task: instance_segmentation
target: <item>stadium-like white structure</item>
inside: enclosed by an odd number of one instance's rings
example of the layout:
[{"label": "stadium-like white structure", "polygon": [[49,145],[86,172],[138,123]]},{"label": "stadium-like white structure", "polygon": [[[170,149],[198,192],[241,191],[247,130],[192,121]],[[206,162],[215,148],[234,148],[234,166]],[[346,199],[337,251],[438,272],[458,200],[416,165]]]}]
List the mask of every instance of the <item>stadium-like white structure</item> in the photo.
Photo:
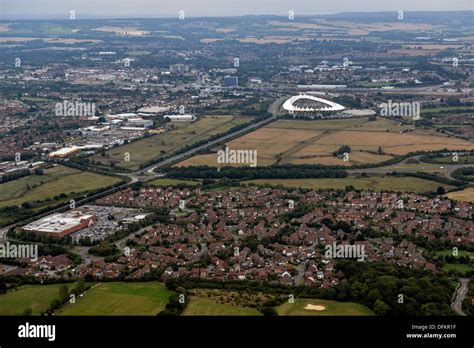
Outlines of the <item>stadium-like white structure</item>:
[{"label": "stadium-like white structure", "polygon": [[[284,102],[283,109],[287,111],[291,114],[300,113],[327,112],[332,111],[341,111],[345,109],[345,107],[337,103],[324,99],[316,97],[312,95],[304,94],[298,94],[300,95],[293,96]],[[299,107],[294,105],[295,101],[296,102],[300,100],[309,100],[321,103],[327,105],[320,107]]]}]

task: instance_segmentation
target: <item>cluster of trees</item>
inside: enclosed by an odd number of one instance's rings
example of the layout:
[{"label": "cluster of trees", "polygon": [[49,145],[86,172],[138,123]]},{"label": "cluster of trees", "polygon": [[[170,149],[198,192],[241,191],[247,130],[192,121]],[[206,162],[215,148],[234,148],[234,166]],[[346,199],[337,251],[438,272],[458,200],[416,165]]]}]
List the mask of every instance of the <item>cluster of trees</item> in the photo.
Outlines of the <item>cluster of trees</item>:
[{"label": "cluster of trees", "polygon": [[462,303],[462,308],[465,313],[470,316],[474,315],[474,304],[471,300],[472,297],[474,297],[474,288],[471,286],[469,286],[467,295],[465,299]]},{"label": "cluster of trees", "polygon": [[457,169],[452,173],[452,177],[453,177],[458,180],[463,181],[474,181],[474,167],[468,167],[464,168],[461,168]]},{"label": "cluster of trees", "polygon": [[74,265],[78,265],[82,263],[82,259],[81,259],[80,255],[76,254],[73,252],[68,248],[64,246],[55,244],[38,244],[38,252],[39,256],[55,256],[65,254],[71,260],[72,260]]},{"label": "cluster of trees", "polygon": [[420,158],[421,161],[429,163],[442,164],[446,163],[457,164],[469,164],[474,163],[474,159],[470,156],[474,156],[474,152],[468,152],[470,153],[463,154],[458,157],[458,161],[456,162],[453,161],[453,155],[451,154],[429,154],[425,155]]},{"label": "cluster of trees", "polygon": [[338,156],[342,156],[346,153],[350,153],[351,151],[351,150],[350,146],[346,145],[343,145],[337,150],[333,152],[333,156],[338,157]]},{"label": "cluster of trees", "polygon": [[99,244],[90,248],[88,252],[90,254],[96,256],[104,257],[117,255],[121,252],[120,251],[116,245],[112,243],[108,242],[104,240]]},{"label": "cluster of trees", "polygon": [[335,97],[333,100],[338,103],[348,108],[350,107],[353,108],[361,108],[363,107],[361,98],[353,96],[341,95],[342,96]]},{"label": "cluster of trees", "polygon": [[[55,311],[68,302],[73,298],[71,295],[77,296],[85,291],[90,288],[90,285],[86,283],[84,279],[80,278],[77,283],[75,288],[70,291],[67,285],[63,284],[59,289],[58,297],[52,301],[50,305],[46,311],[41,313],[41,315],[52,315]],[[28,314],[29,310],[28,308],[24,314]]]},{"label": "cluster of trees", "polygon": [[[448,245],[443,246],[437,245],[428,244],[423,251],[423,256],[428,260],[433,263],[435,263],[437,268],[441,269],[445,263],[452,264],[457,264],[470,265],[472,262],[468,255],[464,256],[444,255],[439,253],[439,251],[452,250],[453,247]],[[468,276],[474,274],[474,270],[471,269],[470,271],[464,272],[458,271],[463,274],[464,276]],[[474,250],[474,247],[470,246],[466,246],[465,249],[467,252]],[[447,272],[450,274],[457,274],[458,270],[452,269]]]},{"label": "cluster of trees", "polygon": [[6,173],[1,176],[0,177],[0,183],[3,183],[14,180],[30,175],[31,173],[29,169],[23,169],[21,170],[17,170],[13,172],[9,173]]},{"label": "cluster of trees", "polygon": [[169,300],[164,310],[158,313],[159,316],[180,316],[187,306],[189,302],[188,293],[186,289],[182,287],[177,287],[175,290],[177,293],[170,296]]},{"label": "cluster of trees", "polygon": [[352,301],[364,304],[373,310],[378,315],[452,315],[450,304],[453,290],[447,277],[433,274],[421,269],[402,268],[382,263],[364,263],[341,260],[336,265],[337,271],[342,271],[347,278],[347,282],[342,282],[338,289],[336,299],[340,301]]},{"label": "cluster of trees", "polygon": [[19,240],[38,243],[51,245],[55,244],[60,245],[73,245],[72,239],[70,236],[56,237],[47,235],[39,234],[32,232],[25,231],[21,229],[17,229],[8,232],[8,236],[14,239]]},{"label": "cluster of trees", "polygon": [[264,167],[240,167],[242,168],[227,167],[221,168],[218,172],[217,168],[207,166],[185,167],[181,168],[177,167],[172,167],[164,169],[168,177],[172,178],[191,179],[219,179],[223,178],[244,180],[261,179],[313,178],[343,178],[347,176],[347,172],[337,167],[326,167],[319,165],[296,165],[287,164],[283,165],[276,165]]},{"label": "cluster of trees", "polygon": [[[422,269],[413,269],[381,263],[358,262],[347,260],[339,260],[336,265],[336,271],[344,275],[339,286],[328,289],[318,287],[298,286],[285,286],[277,283],[250,281],[225,281],[185,277],[169,280],[166,284],[168,289],[174,291],[181,287],[189,290],[200,288],[239,291],[261,292],[269,294],[284,295],[292,294],[297,298],[315,298],[357,302],[369,307],[378,315],[452,315],[450,304],[453,289],[448,278]],[[275,303],[266,304],[261,308],[262,313],[269,315],[275,315],[267,308],[276,306],[280,304],[277,300]]]},{"label": "cluster of trees", "polygon": [[458,257],[450,255],[446,255],[445,257],[444,255],[444,261],[447,263],[453,263],[466,264],[470,264],[470,257],[468,256],[460,256]]}]

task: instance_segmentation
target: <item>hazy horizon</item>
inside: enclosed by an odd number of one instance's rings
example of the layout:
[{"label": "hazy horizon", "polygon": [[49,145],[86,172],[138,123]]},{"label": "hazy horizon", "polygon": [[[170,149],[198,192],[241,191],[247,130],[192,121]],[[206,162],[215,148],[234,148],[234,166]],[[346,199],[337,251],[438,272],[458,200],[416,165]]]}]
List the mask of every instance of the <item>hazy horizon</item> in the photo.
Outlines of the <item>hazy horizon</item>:
[{"label": "hazy horizon", "polygon": [[179,11],[184,10],[187,17],[218,17],[254,15],[277,15],[286,16],[290,10],[295,12],[295,16],[316,15],[344,12],[358,12],[417,11],[460,11],[473,10],[472,0],[455,0],[448,2],[441,0],[420,0],[416,1],[404,0],[383,3],[379,0],[362,0],[357,2],[349,0],[334,0],[329,3],[325,1],[305,0],[292,1],[288,0],[240,0],[236,1],[212,0],[181,0],[167,1],[145,0],[46,0],[39,1],[32,0],[0,0],[0,18],[26,18],[30,19],[67,18],[71,10],[75,10],[77,18],[138,17],[172,17],[177,16]]}]

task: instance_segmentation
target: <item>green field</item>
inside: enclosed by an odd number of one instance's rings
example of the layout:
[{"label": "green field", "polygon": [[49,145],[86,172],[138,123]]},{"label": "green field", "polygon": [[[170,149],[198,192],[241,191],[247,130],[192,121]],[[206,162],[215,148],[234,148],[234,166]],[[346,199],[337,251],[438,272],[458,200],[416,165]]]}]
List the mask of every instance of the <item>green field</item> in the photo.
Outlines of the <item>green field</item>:
[{"label": "green field", "polygon": [[465,264],[451,264],[447,263],[442,266],[442,270],[446,272],[449,272],[450,270],[454,270],[463,274],[464,274],[473,270],[473,268],[471,265]]},{"label": "green field", "polygon": [[75,316],[90,315],[117,316],[122,315],[126,316],[143,315],[155,315],[164,309],[172,293],[171,291],[167,290],[164,284],[155,282],[135,283],[114,282],[112,283],[99,283],[84,294],[84,296],[77,299],[75,304],[69,303],[56,312],[57,315],[66,315]]},{"label": "green field", "polygon": [[444,112],[455,111],[464,110],[468,112],[474,110],[474,107],[470,106],[442,106],[444,107],[430,108],[425,108],[427,109],[422,108],[421,113],[425,113],[436,112],[434,113]]},{"label": "green field", "polygon": [[32,175],[15,180],[0,184],[0,208],[7,206],[20,205],[25,202],[32,202],[54,197],[63,193],[69,195],[73,193],[81,193],[98,189],[102,187],[109,186],[119,182],[121,179],[78,170],[63,166],[58,166],[53,168],[45,170],[43,175]]},{"label": "green field", "polygon": [[[458,253],[457,257],[465,256],[469,256],[472,259],[474,259],[474,252],[470,252],[462,250],[459,250]],[[436,255],[441,256],[445,256],[450,255],[448,256],[453,256],[453,251],[449,249],[447,250],[438,251],[437,250]]]},{"label": "green field", "polygon": [[[465,274],[465,273],[473,270],[474,260],[474,252],[470,252],[462,250],[458,250],[458,255],[455,257],[462,257],[467,256],[471,259],[471,264],[451,263],[446,263],[442,266],[442,270],[446,272],[449,272],[450,270],[454,270],[459,272],[463,274]],[[452,250],[450,249],[446,249],[448,250],[437,251],[436,254],[438,256],[454,256]]]},{"label": "green field", "polygon": [[[195,122],[176,122],[172,123],[175,128],[169,131],[142,139],[133,142],[107,151],[105,157],[100,154],[93,156],[91,160],[100,162],[103,165],[109,166],[113,163],[118,166],[131,170],[137,170],[140,165],[162,156],[170,155],[185,146],[191,145],[209,138],[215,135],[224,133],[236,126],[252,121],[253,117],[236,117],[228,115],[220,116],[206,116]],[[125,152],[130,154],[130,161],[125,162],[124,157]]]},{"label": "green field", "polygon": [[[296,299],[294,303],[287,302],[275,308],[277,309],[278,315],[283,316],[363,316],[374,315],[374,313],[368,308],[360,304],[348,302],[339,302],[330,300],[310,299]],[[313,305],[322,306],[326,309],[320,311],[305,309],[306,305]]]},{"label": "green field", "polygon": [[245,184],[267,185],[276,186],[280,185],[287,188],[323,189],[344,189],[348,186],[352,186],[356,189],[365,190],[370,189],[376,191],[397,191],[421,193],[431,191],[435,191],[440,185],[448,189],[452,188],[451,186],[419,178],[411,177],[401,177],[379,176],[361,177],[349,176],[346,178],[300,179],[261,179],[246,181],[242,182]]},{"label": "green field", "polygon": [[[28,285],[22,286],[18,291],[11,291],[4,295],[0,295],[0,315],[22,315],[26,309],[31,308],[33,315],[40,315],[42,311],[46,311],[53,300],[59,297],[59,289],[64,284],[54,284],[52,285]],[[68,284],[69,290],[71,290],[74,284]]]},{"label": "green field", "polygon": [[196,186],[200,184],[200,182],[196,181],[185,180],[173,179],[163,178],[159,178],[148,183],[148,185],[155,187],[166,187],[178,185],[180,184],[184,184],[188,186]]},{"label": "green field", "polygon": [[192,298],[183,313],[183,315],[188,316],[257,316],[262,315],[258,310],[254,308],[244,307],[239,307],[231,305],[215,303],[215,302],[206,299],[196,298]]}]

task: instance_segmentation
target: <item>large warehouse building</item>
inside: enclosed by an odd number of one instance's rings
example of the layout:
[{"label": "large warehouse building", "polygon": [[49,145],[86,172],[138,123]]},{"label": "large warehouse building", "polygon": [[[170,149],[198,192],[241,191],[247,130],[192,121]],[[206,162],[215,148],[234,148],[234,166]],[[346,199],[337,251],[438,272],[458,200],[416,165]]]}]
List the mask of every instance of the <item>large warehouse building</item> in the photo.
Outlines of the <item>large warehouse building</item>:
[{"label": "large warehouse building", "polygon": [[165,115],[164,118],[168,118],[170,121],[175,122],[187,122],[196,120],[196,118],[194,115],[188,114],[177,114],[175,115]]},{"label": "large warehouse building", "polygon": [[22,230],[29,232],[58,237],[65,236],[90,226],[97,220],[95,213],[88,213],[86,214],[80,211],[72,211],[65,213],[59,213],[47,216],[39,220],[33,222],[27,225],[23,226]]}]

